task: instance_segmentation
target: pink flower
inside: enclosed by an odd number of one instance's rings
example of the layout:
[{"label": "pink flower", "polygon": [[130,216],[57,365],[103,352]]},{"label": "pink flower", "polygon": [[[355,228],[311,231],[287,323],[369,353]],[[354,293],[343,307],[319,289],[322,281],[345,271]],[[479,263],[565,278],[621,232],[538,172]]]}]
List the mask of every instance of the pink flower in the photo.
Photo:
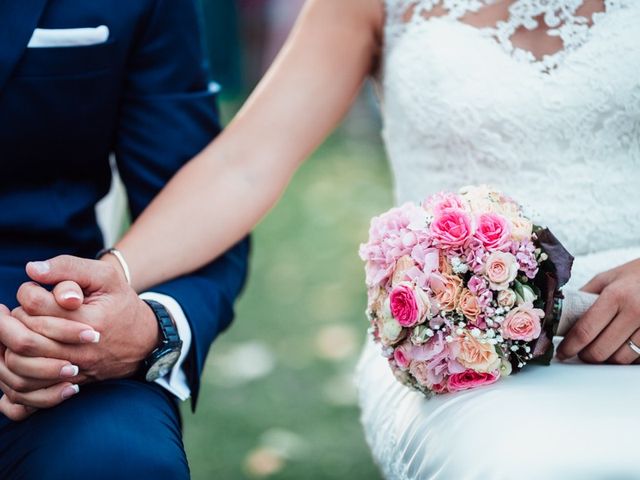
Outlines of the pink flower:
[{"label": "pink flower", "polygon": [[499,377],[499,373],[498,371],[490,373],[477,372],[473,370],[466,370],[464,372],[452,375],[448,380],[447,384],[448,390],[454,392],[478,387],[484,385],[488,385],[495,382]]},{"label": "pink flower", "polygon": [[413,345],[405,343],[395,349],[393,355],[395,361],[398,367],[403,370],[408,370],[411,361],[410,351]]},{"label": "pink flower", "polygon": [[489,281],[489,285],[492,290],[497,291],[506,290],[515,279],[518,271],[518,265],[514,256],[510,253],[498,252],[493,252],[488,257],[485,264],[484,273]]},{"label": "pink flower", "polygon": [[448,209],[439,216],[435,218],[430,227],[430,231],[434,242],[439,246],[445,248],[456,249],[462,247],[473,234],[473,225],[470,217],[463,209]]},{"label": "pink flower", "polygon": [[392,209],[384,214],[372,219],[369,234],[369,241],[360,247],[360,256],[366,263],[366,282],[369,287],[385,283],[392,274],[397,260],[406,255],[410,255],[414,247],[418,244],[428,240],[428,234],[426,230],[426,224],[420,229],[414,229],[412,225],[418,212],[423,210],[410,202],[401,207]]},{"label": "pink flower", "polygon": [[432,213],[436,216],[440,216],[447,210],[452,209],[465,210],[465,203],[459,195],[445,192],[441,192],[428,197],[423,204],[423,208],[427,211]]},{"label": "pink flower", "polygon": [[482,244],[482,242],[476,238],[472,238],[467,244],[466,253],[466,262],[474,273],[477,274],[482,273],[484,269],[484,264],[488,255],[487,251]]},{"label": "pink flower", "polygon": [[445,340],[442,332],[438,332],[429,342],[419,347],[415,347],[412,351],[413,360],[410,366],[410,372],[420,384],[431,389],[444,383],[448,375],[464,371],[464,368],[452,357],[448,344]]},{"label": "pink flower", "polygon": [[536,340],[541,334],[541,319],[544,318],[544,311],[533,307],[532,303],[525,303],[510,311],[505,318],[501,326],[501,334],[506,339],[528,341]]},{"label": "pink flower", "polygon": [[390,303],[391,313],[401,326],[406,327],[412,327],[419,323],[422,323],[431,307],[428,297],[420,288],[414,289],[413,285],[407,282],[402,282],[395,286],[390,295]]},{"label": "pink flower", "polygon": [[486,281],[483,277],[477,275],[473,275],[469,280],[467,285],[469,290],[475,295],[479,295],[488,289],[488,285]]},{"label": "pink flower", "polygon": [[477,230],[476,228],[475,236],[488,251],[500,250],[509,246],[511,229],[508,220],[500,214],[494,213],[484,213],[479,216]]},{"label": "pink flower", "polygon": [[512,245],[512,253],[514,254],[519,266],[519,269],[524,272],[527,277],[531,279],[535,278],[538,272],[538,264],[535,255],[535,246],[531,240],[526,240],[519,244]]}]

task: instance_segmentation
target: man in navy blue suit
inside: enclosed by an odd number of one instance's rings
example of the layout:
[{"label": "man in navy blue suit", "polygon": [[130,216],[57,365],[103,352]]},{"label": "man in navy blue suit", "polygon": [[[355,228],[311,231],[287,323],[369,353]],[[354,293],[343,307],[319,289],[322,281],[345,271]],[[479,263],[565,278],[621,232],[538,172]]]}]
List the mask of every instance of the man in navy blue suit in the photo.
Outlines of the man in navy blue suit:
[{"label": "man in navy blue suit", "polygon": [[[195,409],[201,371],[211,343],[233,318],[233,303],[245,280],[248,249],[246,240],[199,272],[156,286],[138,297],[115,266],[117,251],[104,257],[106,261],[76,261],[76,278],[93,300],[90,305],[59,307],[48,290],[26,280],[25,263],[66,254],[62,261],[73,263],[75,257],[93,258],[104,245],[95,214],[95,204],[108,192],[111,179],[109,157],[113,154],[127,192],[131,214],[134,219],[175,172],[220,132],[214,96],[204,66],[195,0],[0,0],[0,166],[0,301],[10,308],[0,308],[0,387],[5,394],[0,422],[0,478],[188,478],[189,471],[182,444],[177,399],[191,398]],[[64,338],[47,338],[51,312],[77,320],[83,327],[80,350],[66,350]],[[61,379],[53,383],[20,374],[42,361],[34,353],[58,345]],[[35,263],[29,268],[45,276],[47,264]],[[101,338],[89,325],[104,325]],[[75,351],[84,352],[75,359],[64,356]]]}]

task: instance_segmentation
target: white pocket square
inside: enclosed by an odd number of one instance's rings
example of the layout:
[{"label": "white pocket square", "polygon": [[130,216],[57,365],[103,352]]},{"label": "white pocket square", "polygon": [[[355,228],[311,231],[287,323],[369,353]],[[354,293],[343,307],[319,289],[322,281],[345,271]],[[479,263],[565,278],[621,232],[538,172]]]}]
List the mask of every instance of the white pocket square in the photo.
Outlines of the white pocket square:
[{"label": "white pocket square", "polygon": [[67,47],[87,46],[101,44],[107,42],[109,35],[109,30],[107,26],[103,25],[93,28],[52,29],[44,29],[36,28],[28,44],[28,48]]}]

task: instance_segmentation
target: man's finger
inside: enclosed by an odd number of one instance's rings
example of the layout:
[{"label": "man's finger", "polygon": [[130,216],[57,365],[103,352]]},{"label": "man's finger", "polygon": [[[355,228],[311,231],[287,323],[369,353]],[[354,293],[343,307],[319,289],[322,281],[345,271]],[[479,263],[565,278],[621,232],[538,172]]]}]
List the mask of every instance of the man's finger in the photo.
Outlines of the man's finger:
[{"label": "man's finger", "polygon": [[110,280],[118,273],[112,266],[105,262],[94,260],[85,259],[67,255],[62,255],[46,261],[38,262],[31,262],[27,264],[26,271],[29,277],[36,282],[49,285],[55,285],[61,282],[69,280],[76,282],[82,289],[91,292],[103,290],[105,286],[111,284]]},{"label": "man's finger", "polygon": [[[79,367],[65,360],[52,359],[40,357],[23,357],[7,349],[4,360],[7,368],[14,374],[23,377],[41,380],[56,381],[65,380],[78,382]],[[40,388],[51,385],[51,382],[47,385],[42,385]]]},{"label": "man's finger", "polygon": [[53,294],[58,305],[63,308],[71,311],[76,310],[82,306],[84,299],[83,291],[77,283],[72,281],[63,281],[56,285],[53,290]]},{"label": "man's finger", "polygon": [[639,327],[637,318],[628,311],[623,310],[611,321],[597,337],[596,339],[580,352],[580,359],[587,363],[603,363],[610,359],[628,340]]},{"label": "man's finger", "polygon": [[51,408],[70,398],[79,392],[79,385],[66,382],[60,383],[49,387],[27,393],[20,393],[13,390],[1,381],[0,388],[13,404],[20,404],[29,407],[40,409],[45,408]]},{"label": "man's finger", "polygon": [[558,348],[557,356],[559,360],[564,360],[575,356],[588,345],[593,342],[603,329],[610,323],[617,313],[619,307],[611,295],[604,293],[599,297],[591,308],[583,315],[569,331]]},{"label": "man's finger", "polygon": [[13,404],[5,394],[0,399],[0,413],[4,415],[8,418],[13,421],[23,421],[35,412],[37,410],[32,408],[17,404]]},{"label": "man's finger", "polygon": [[55,341],[67,344],[77,344],[98,343],[100,339],[100,333],[96,331],[90,326],[84,323],[68,319],[48,316],[33,316],[29,314],[21,308],[17,308],[12,312],[12,316],[20,321],[31,330],[43,336]]},{"label": "man's finger", "polygon": [[59,306],[53,294],[38,284],[33,282],[25,282],[19,288],[17,294],[17,299],[23,309],[31,315],[37,316],[44,315],[55,316],[63,318],[73,318],[73,313]]},{"label": "man's finger", "polygon": [[0,315],[8,315],[10,314],[10,310],[9,309],[6,305],[2,304],[0,304]]}]

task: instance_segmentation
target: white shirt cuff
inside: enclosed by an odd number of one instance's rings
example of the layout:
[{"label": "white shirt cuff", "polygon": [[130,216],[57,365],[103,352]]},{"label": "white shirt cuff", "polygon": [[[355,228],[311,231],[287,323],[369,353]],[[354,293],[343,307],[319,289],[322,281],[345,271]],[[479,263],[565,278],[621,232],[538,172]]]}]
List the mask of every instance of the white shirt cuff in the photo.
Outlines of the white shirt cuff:
[{"label": "white shirt cuff", "polygon": [[144,300],[152,300],[160,303],[165,307],[175,322],[180,338],[183,342],[180,356],[177,362],[169,373],[165,376],[154,381],[182,401],[187,400],[191,394],[186,375],[182,367],[190,348],[192,336],[190,326],[182,309],[178,302],[173,298],[166,295],[153,292],[144,292],[139,297]]}]

